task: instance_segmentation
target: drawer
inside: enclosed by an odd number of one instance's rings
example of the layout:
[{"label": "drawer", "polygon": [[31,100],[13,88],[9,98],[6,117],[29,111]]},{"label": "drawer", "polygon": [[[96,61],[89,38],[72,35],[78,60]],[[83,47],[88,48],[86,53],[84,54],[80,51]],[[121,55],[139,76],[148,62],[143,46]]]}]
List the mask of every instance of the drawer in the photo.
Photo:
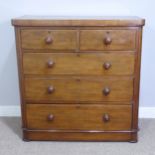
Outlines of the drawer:
[{"label": "drawer", "polygon": [[110,77],[76,77],[58,76],[60,77],[42,78],[33,78],[29,77],[25,78],[25,97],[27,101],[41,101],[44,103],[47,101],[60,101],[64,102],[69,101],[79,101],[77,102],[84,101],[131,101],[133,96],[133,78],[131,77],[114,77],[116,78]]},{"label": "drawer", "polygon": [[81,54],[69,53],[64,54],[62,53],[50,53],[52,54],[46,53],[24,53],[23,61],[24,73],[25,74],[34,74],[51,75],[82,75],[132,75],[134,72],[134,59],[135,57],[133,53],[122,53],[124,54],[118,53],[79,53]]},{"label": "drawer", "polygon": [[131,122],[132,110],[131,105],[118,105],[120,106],[114,105],[69,105],[67,104],[55,105],[44,104],[46,105],[38,104],[27,104],[26,107],[26,113],[27,127],[30,129],[50,129],[57,130],[55,129],[70,130],[106,130],[110,131],[113,130],[130,130],[131,128]]},{"label": "drawer", "polygon": [[80,33],[80,50],[90,50],[94,51],[111,50],[133,50],[135,49],[136,31],[137,30],[81,30]]},{"label": "drawer", "polygon": [[23,49],[39,49],[56,50],[75,50],[77,47],[77,34],[76,30],[54,30],[30,29],[23,29],[25,30],[21,30],[21,41],[22,41],[21,45]]}]

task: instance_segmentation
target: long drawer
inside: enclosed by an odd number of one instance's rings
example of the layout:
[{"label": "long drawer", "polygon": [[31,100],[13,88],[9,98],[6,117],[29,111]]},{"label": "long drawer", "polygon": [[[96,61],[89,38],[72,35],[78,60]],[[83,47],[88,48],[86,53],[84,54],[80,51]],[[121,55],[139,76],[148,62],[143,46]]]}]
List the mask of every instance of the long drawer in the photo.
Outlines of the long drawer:
[{"label": "long drawer", "polygon": [[113,130],[129,130],[131,129],[132,109],[131,105],[78,105],[54,105],[44,104],[46,105],[38,104],[27,104],[26,107],[26,112],[27,128],[32,129],[45,129],[57,130],[55,129],[62,130],[106,130],[110,131]]},{"label": "long drawer", "polygon": [[71,77],[63,76],[57,76],[59,77],[53,76],[55,77],[47,78],[33,78],[29,77],[25,78],[25,96],[26,100],[39,101],[64,101],[62,102],[69,101],[131,101],[133,96],[133,78],[131,77],[81,77],[75,76]]},{"label": "long drawer", "polygon": [[111,75],[132,75],[134,72],[134,61],[135,57],[134,53],[82,53],[77,54],[73,53],[24,53],[23,61],[24,73],[25,74],[30,74],[55,75],[53,74],[60,75]]}]

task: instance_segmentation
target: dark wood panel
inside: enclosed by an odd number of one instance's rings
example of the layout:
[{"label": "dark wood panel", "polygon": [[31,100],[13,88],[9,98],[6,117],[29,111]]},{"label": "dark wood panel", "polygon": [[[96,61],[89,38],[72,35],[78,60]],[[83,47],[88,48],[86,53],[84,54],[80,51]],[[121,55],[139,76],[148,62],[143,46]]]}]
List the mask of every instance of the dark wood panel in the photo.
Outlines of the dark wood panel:
[{"label": "dark wood panel", "polygon": [[42,140],[46,140],[65,141],[132,141],[130,133],[98,133],[91,133],[87,132],[85,133],[81,133],[79,132],[75,133],[61,132],[63,133],[55,132],[44,132],[28,131],[24,131],[24,137],[23,137],[25,141],[32,140],[38,141]]},{"label": "dark wood panel", "polygon": [[[136,63],[135,64],[135,78],[134,83],[133,98],[134,102],[133,109],[133,115],[132,124],[132,128],[137,129],[138,129],[138,121],[139,105],[139,97],[140,81],[140,77],[141,61],[141,54],[142,38],[142,28],[139,28],[137,32],[137,37],[136,42],[137,40],[137,46],[138,44],[135,58]],[[137,141],[137,134],[134,134],[133,132],[132,137],[133,141]]]},{"label": "dark wood panel", "polygon": [[15,28],[16,45],[16,51],[17,59],[18,71],[19,83],[20,97],[21,111],[22,127],[25,128],[26,126],[25,110],[25,106],[24,93],[25,95],[24,89],[25,91],[24,86],[24,82],[23,67],[23,63],[22,61],[23,57],[23,53],[21,49],[21,41],[20,28],[16,27]]}]

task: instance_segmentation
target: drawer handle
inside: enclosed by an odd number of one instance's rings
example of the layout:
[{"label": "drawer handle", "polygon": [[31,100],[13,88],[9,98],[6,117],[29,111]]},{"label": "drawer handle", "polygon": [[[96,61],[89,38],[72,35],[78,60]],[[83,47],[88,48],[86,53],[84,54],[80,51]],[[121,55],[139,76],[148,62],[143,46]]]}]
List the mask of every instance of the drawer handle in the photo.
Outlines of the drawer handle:
[{"label": "drawer handle", "polygon": [[52,68],[54,65],[55,64],[54,61],[50,60],[47,62],[47,64],[48,68]]},{"label": "drawer handle", "polygon": [[50,94],[54,92],[55,90],[56,89],[52,86],[49,86],[47,89],[48,93]]},{"label": "drawer handle", "polygon": [[110,116],[108,114],[104,114],[103,117],[103,121],[105,122],[109,122],[110,120]]},{"label": "drawer handle", "polygon": [[104,39],[104,43],[105,45],[109,45],[113,42],[112,41],[111,37],[105,37]]},{"label": "drawer handle", "polygon": [[105,67],[103,68],[107,70],[111,67],[111,63],[107,62],[105,62],[103,66]]},{"label": "drawer handle", "polygon": [[53,121],[54,117],[54,115],[53,114],[49,114],[47,117],[48,122],[49,121]]},{"label": "drawer handle", "polygon": [[48,44],[52,44],[53,42],[53,40],[51,36],[47,36],[45,39],[45,43]]},{"label": "drawer handle", "polygon": [[105,87],[103,90],[104,95],[108,96],[106,95],[110,94],[110,90],[111,91],[109,87]]}]

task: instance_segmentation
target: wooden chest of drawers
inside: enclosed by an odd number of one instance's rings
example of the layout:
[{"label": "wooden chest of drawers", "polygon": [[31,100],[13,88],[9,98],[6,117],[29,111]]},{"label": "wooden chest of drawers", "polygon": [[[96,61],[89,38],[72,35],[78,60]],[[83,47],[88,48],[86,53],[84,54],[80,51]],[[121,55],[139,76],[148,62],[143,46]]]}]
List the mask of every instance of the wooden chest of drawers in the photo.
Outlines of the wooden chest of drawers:
[{"label": "wooden chest of drawers", "polygon": [[108,18],[109,17],[75,19],[71,18],[37,17],[25,17],[17,19],[13,19],[12,23],[15,27],[20,85],[21,102],[23,129],[23,134],[24,140],[66,140],[105,141],[126,141],[137,142],[138,120],[139,85],[140,73],[141,45],[142,33],[142,28],[144,24],[144,19],[133,17],[128,17],[124,18],[120,17]]}]

